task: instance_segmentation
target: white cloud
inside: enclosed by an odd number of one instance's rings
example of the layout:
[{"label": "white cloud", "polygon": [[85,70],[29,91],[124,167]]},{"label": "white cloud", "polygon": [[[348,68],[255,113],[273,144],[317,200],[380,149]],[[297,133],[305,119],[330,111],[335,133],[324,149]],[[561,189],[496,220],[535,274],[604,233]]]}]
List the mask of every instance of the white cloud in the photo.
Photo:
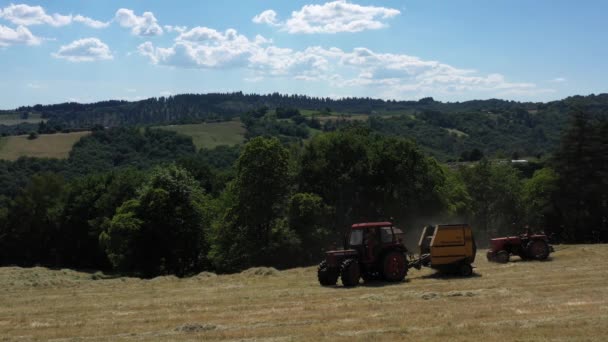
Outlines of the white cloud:
[{"label": "white cloud", "polygon": [[55,58],[67,59],[72,62],[87,62],[101,60],[110,60],[114,58],[108,46],[97,38],[86,38],[84,39],[77,40],[67,45],[61,46],[57,52],[52,54]]},{"label": "white cloud", "polygon": [[34,45],[38,45],[41,43],[42,39],[33,35],[26,26],[19,26],[15,29],[1,25],[0,26],[0,47],[4,47],[17,44]]},{"label": "white cloud", "polygon": [[179,26],[165,25],[163,26],[166,31],[170,33],[174,32],[181,33],[185,32],[187,29],[187,27],[185,26]]},{"label": "white cloud", "polygon": [[157,47],[151,42],[145,42],[138,47],[139,54],[148,57],[153,64],[182,68],[216,69],[221,68],[241,68],[252,72],[244,81],[257,82],[267,78],[284,78],[302,82],[321,82],[348,93],[364,90],[385,98],[412,98],[438,94],[451,94],[486,93],[493,97],[502,94],[512,94],[522,96],[552,91],[548,89],[540,89],[534,83],[510,82],[501,74],[480,74],[474,70],[458,68],[438,61],[427,60],[404,54],[379,53],[363,47],[345,51],[334,47],[326,48],[315,46],[300,50],[285,48],[274,45],[272,41],[260,36],[250,39],[233,29],[229,29],[223,32],[206,27],[197,27],[178,35],[171,47]]},{"label": "white cloud", "polygon": [[110,24],[110,22],[104,22],[95,20],[88,17],[85,17],[81,15],[75,15],[73,19],[74,22],[78,22],[92,28],[99,29],[108,27]]},{"label": "white cloud", "polygon": [[142,16],[138,16],[134,14],[133,10],[122,8],[115,13],[115,20],[123,27],[131,28],[132,34],[139,36],[154,36],[163,34],[163,30],[157,22],[157,20],[152,12],[144,12]]},{"label": "white cloud", "polygon": [[188,31],[181,33],[175,40],[175,44],[169,48],[157,48],[150,42],[145,42],[138,47],[139,53],[150,58],[154,64],[158,64],[189,68],[207,68],[240,67],[246,66],[250,57],[258,51],[264,45],[270,41],[259,35],[253,42],[233,29],[229,29],[224,32],[205,27],[196,27]]},{"label": "white cloud", "polygon": [[94,28],[104,28],[110,25],[110,22],[101,22],[79,14],[75,16],[69,15],[63,15],[56,13],[51,15],[46,13],[43,7],[39,6],[30,6],[26,4],[11,4],[0,11],[0,17],[11,22],[13,24],[26,26],[35,25],[40,25],[44,24],[56,27],[65,26],[75,22],[83,23],[87,26]]},{"label": "white cloud", "polygon": [[252,20],[254,23],[263,24],[267,24],[273,26],[278,26],[279,24],[277,18],[277,13],[273,10],[266,10],[261,13],[260,14],[255,16]]},{"label": "white cloud", "polygon": [[562,77],[559,77],[555,78],[551,80],[550,81],[550,82],[555,83],[562,83],[566,82],[566,79]]},{"label": "white cloud", "polygon": [[72,15],[62,15],[58,14],[48,15],[41,6],[31,6],[24,4],[11,4],[4,8],[1,13],[1,17],[13,23],[14,24],[27,26],[34,25],[47,24],[53,26],[64,26],[70,24],[72,20]]},{"label": "white cloud", "polygon": [[379,29],[386,27],[385,20],[395,17],[401,13],[399,10],[391,8],[372,6],[364,6],[348,2],[344,0],[340,0],[318,5],[305,5],[298,11],[292,12],[291,17],[280,23],[277,18],[277,13],[273,10],[267,10],[257,15],[252,19],[254,23],[262,23],[279,27],[283,30],[289,33],[302,33],[306,34],[323,33],[356,32]]}]

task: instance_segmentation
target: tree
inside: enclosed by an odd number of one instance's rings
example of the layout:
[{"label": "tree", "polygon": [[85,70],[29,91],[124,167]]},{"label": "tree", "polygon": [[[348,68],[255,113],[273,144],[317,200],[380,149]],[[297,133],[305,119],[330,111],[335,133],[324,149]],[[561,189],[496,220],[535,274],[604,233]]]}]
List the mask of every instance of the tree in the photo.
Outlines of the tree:
[{"label": "tree", "polygon": [[492,164],[484,158],[479,164],[459,170],[471,199],[471,207],[470,220],[481,233],[491,235],[513,233],[519,230],[522,218],[521,197],[521,183],[518,170],[507,164]]},{"label": "tree", "polygon": [[332,230],[329,227],[330,220],[334,209],[326,205],[321,197],[315,194],[307,193],[297,193],[290,198],[288,206],[288,216],[289,226],[301,241],[300,255],[298,261],[302,263],[308,264],[316,262],[318,254],[331,243]]},{"label": "tree", "polygon": [[236,178],[226,189],[221,201],[224,206],[222,215],[215,228],[214,241],[211,257],[216,268],[221,271],[230,271],[254,265],[268,264],[272,261],[271,250],[275,240],[281,238],[274,233],[285,232],[284,225],[280,222],[288,192],[289,179],[288,168],[288,153],[276,138],[268,138],[258,137],[253,139],[245,145],[236,165]]},{"label": "tree", "polygon": [[411,141],[401,138],[388,137],[372,134],[366,129],[361,127],[353,127],[348,129],[317,136],[305,147],[300,160],[300,169],[298,175],[299,191],[316,194],[321,197],[326,205],[335,209],[329,225],[334,230],[333,239],[338,240],[350,224],[361,221],[394,219],[398,224],[416,224],[419,218],[429,218],[439,215],[447,208],[439,193],[446,179],[443,171],[435,161],[424,156]]},{"label": "tree", "polygon": [[526,222],[534,228],[543,230],[548,233],[559,233],[560,224],[558,215],[556,199],[558,191],[558,175],[550,168],[543,168],[543,169],[535,171],[533,177],[523,182],[522,199],[523,207],[525,212]]},{"label": "tree", "polygon": [[608,153],[605,153],[608,149],[608,122],[601,118],[594,118],[591,114],[576,109],[571,115],[570,127],[563,136],[560,147],[553,159],[552,164],[559,177],[558,183],[559,193],[557,200],[565,228],[565,239],[572,242],[601,241],[608,241]]},{"label": "tree", "polygon": [[103,249],[99,245],[99,237],[102,231],[106,228],[119,206],[127,200],[135,197],[137,188],[141,186],[144,178],[143,173],[128,169],[122,171],[118,171],[102,174],[91,175],[71,181],[67,187],[65,204],[61,213],[60,232],[60,251],[63,263],[68,266],[77,267],[100,268],[108,268],[110,264]]},{"label": "tree", "polygon": [[8,249],[7,253],[9,261],[22,265],[31,265],[37,263],[49,265],[57,265],[61,263],[58,247],[60,241],[59,236],[59,223],[60,215],[64,201],[64,181],[62,177],[53,173],[42,173],[32,177],[29,183],[14,200],[8,215],[8,227],[5,238],[5,245]]},{"label": "tree", "polygon": [[146,183],[139,189],[137,198],[123,203],[112,219],[107,230],[102,233],[100,239],[114,267],[122,271],[132,271],[139,272],[146,276],[153,276],[161,274],[173,274],[183,276],[209,268],[206,257],[208,249],[205,233],[211,223],[210,214],[209,199],[203,192],[199,183],[183,169],[173,165],[164,167],[155,169]]}]

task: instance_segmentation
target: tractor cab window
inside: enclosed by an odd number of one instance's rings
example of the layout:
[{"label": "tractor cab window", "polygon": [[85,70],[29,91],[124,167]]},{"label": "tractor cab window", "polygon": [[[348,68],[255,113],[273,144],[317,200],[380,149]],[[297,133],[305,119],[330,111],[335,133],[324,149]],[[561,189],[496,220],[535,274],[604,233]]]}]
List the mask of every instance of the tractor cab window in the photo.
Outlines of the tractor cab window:
[{"label": "tractor cab window", "polygon": [[352,230],[351,232],[349,244],[351,246],[357,246],[362,244],[363,236],[363,231],[361,230]]},{"label": "tractor cab window", "polygon": [[383,227],[380,229],[381,241],[383,243],[389,243],[393,242],[393,236],[392,232],[391,227]]}]

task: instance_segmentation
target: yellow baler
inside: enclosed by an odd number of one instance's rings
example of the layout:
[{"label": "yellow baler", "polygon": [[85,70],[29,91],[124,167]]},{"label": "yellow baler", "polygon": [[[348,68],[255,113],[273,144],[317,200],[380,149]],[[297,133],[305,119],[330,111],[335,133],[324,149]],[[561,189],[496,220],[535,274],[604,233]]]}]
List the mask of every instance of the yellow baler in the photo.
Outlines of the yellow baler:
[{"label": "yellow baler", "polygon": [[473,272],[471,264],[474,262],[476,253],[476,245],[471,227],[467,224],[443,224],[445,225],[426,226],[423,230],[419,241],[420,257],[417,264],[413,265],[414,267],[427,266],[442,272],[451,273],[459,273],[464,276],[470,276]]}]

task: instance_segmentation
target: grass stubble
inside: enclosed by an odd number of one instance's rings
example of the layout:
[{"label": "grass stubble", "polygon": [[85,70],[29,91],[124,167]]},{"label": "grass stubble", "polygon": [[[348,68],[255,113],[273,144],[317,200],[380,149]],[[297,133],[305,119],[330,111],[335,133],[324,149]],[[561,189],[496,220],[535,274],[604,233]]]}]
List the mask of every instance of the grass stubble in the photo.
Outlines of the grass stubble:
[{"label": "grass stubble", "polygon": [[440,277],[431,270],[411,270],[405,282],[396,284],[374,283],[353,288],[318,286],[315,267],[279,271],[260,267],[231,275],[218,275],[205,272],[191,278],[161,277],[147,280],[127,277],[109,278],[102,274],[41,268],[0,267],[0,341],[27,341],[44,340],[67,341],[163,340],[248,341],[310,341],[330,339],[337,341],[394,341],[399,340],[452,341],[499,340],[522,341],[604,341],[608,333],[608,270],[605,259],[608,254],[608,245],[580,245],[576,246],[559,246],[549,262],[520,262],[517,258],[505,265],[487,263],[483,250],[477,255],[475,276],[470,278]]}]

